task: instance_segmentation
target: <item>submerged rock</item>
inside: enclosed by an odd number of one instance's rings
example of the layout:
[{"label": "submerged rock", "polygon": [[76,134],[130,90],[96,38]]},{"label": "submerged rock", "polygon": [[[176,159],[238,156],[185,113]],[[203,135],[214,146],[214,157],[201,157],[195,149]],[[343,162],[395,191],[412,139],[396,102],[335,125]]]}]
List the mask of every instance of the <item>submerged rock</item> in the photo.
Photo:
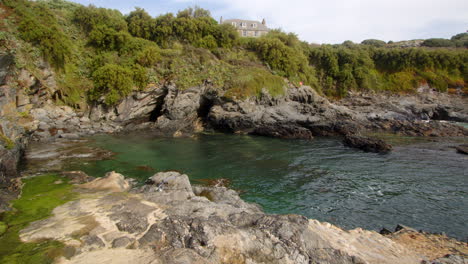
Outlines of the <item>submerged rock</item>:
[{"label": "submerged rock", "polygon": [[346,135],[343,141],[344,145],[351,147],[356,148],[363,150],[367,152],[386,153],[391,151],[392,150],[392,146],[384,141],[380,139],[378,139],[366,137],[355,135]]},{"label": "submerged rock", "polygon": [[458,153],[465,154],[467,154],[468,156],[468,144],[463,144],[455,147]]}]

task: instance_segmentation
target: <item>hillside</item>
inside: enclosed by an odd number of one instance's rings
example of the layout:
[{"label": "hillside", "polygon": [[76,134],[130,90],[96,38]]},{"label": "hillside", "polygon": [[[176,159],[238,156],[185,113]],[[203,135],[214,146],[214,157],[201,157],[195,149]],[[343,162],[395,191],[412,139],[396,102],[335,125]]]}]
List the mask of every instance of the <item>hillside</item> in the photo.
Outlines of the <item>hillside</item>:
[{"label": "hillside", "polygon": [[[468,52],[466,48],[405,48],[370,40],[357,44],[348,41],[340,45],[313,45],[300,41],[295,34],[273,30],[266,36],[259,38],[240,38],[231,26],[218,24],[210,15],[209,11],[198,8],[189,8],[174,15],[169,13],[154,18],[139,7],[126,16],[115,10],[80,5],[60,0],[43,1],[5,0],[0,6],[2,14],[1,54],[15,54],[16,69],[26,68],[31,73],[37,73],[43,56],[56,73],[57,87],[53,97],[55,101],[80,109],[93,102],[115,105],[133,90],[143,90],[152,84],[175,83],[180,90],[210,82],[227,97],[245,98],[259,95],[262,88],[266,88],[273,96],[284,94],[283,86],[309,85],[322,94],[334,97],[343,97],[350,91],[386,91],[411,93],[422,84],[426,83],[440,91],[466,91],[468,76]],[[458,38],[467,37],[461,34]]]}]

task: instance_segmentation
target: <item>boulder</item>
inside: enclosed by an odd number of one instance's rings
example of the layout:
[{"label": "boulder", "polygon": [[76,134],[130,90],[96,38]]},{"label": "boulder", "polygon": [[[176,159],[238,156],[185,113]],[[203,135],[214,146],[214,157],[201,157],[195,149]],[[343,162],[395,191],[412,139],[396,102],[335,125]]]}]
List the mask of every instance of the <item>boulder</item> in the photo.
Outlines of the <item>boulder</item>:
[{"label": "boulder", "polygon": [[367,152],[386,153],[390,152],[392,150],[392,146],[384,141],[379,139],[372,138],[355,135],[347,134],[349,135],[346,135],[343,141],[344,145],[347,146],[360,149],[365,151]]}]

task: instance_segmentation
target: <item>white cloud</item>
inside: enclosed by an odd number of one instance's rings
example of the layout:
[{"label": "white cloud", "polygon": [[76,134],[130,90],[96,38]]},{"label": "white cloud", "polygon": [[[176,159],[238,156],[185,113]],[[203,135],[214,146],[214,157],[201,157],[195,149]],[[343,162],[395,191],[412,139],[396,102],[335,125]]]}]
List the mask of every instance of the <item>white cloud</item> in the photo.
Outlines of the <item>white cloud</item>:
[{"label": "white cloud", "polygon": [[[466,31],[468,27],[468,1],[464,0],[364,0],[236,0],[201,0],[199,1],[186,1],[190,3],[197,2],[200,6],[210,5],[223,6],[212,11],[213,15],[221,15],[227,18],[238,15],[246,18],[259,20],[266,18],[268,25],[274,28],[281,28],[288,32],[296,32],[300,38],[310,42],[327,43],[340,43],[346,40],[352,40],[358,42],[368,38],[376,38],[386,40],[398,40],[435,37],[449,37],[454,34]],[[179,2],[185,2],[185,0],[172,0]]]}]

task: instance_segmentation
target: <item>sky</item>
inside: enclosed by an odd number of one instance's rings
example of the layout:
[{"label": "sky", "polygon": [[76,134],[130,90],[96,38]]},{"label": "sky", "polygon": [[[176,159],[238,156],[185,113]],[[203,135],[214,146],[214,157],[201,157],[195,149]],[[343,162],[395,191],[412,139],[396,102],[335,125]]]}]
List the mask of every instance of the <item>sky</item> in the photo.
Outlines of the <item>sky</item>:
[{"label": "sky", "polygon": [[169,12],[175,13],[179,10],[196,5],[211,11],[212,16],[218,20],[221,16],[225,19],[237,18],[261,21],[265,17],[268,28],[279,28],[286,32],[296,33],[300,39],[313,43],[329,43],[334,44],[349,40],[359,43],[363,40],[372,38],[387,41],[434,38],[449,38],[453,35],[468,31],[468,0],[165,0],[71,0],[86,5],[91,4],[101,7],[117,9],[126,15],[136,7],[141,7],[154,17]]}]

